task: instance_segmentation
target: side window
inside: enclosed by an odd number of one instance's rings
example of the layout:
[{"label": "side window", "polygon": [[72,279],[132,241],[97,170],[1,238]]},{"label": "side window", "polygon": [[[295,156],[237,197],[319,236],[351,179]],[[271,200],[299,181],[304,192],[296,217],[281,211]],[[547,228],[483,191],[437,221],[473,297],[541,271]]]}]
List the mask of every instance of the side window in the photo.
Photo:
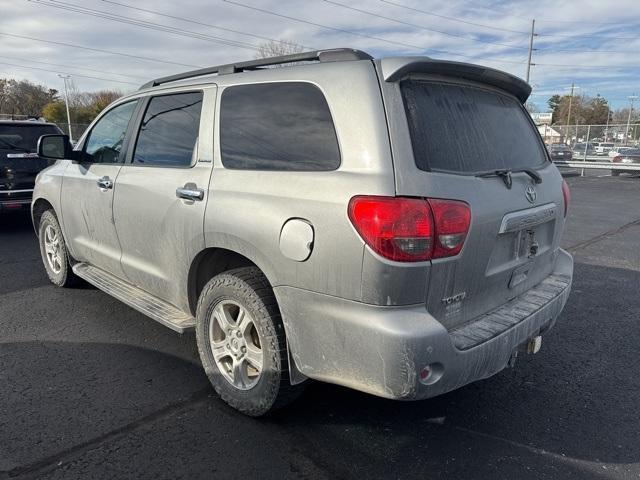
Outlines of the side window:
[{"label": "side window", "polygon": [[340,156],[335,129],[327,103],[321,91],[313,84],[297,82],[284,82],[227,87],[222,93],[220,116],[220,143],[222,163],[226,168],[239,169],[301,171],[325,171],[337,169],[340,164]]},{"label": "side window", "polygon": [[117,163],[123,161],[121,153],[123,143],[127,130],[128,125],[137,104],[137,100],[119,105],[108,112],[94,125],[85,143],[84,152],[86,161],[96,163]]},{"label": "side window", "polygon": [[139,131],[133,159],[133,164],[164,166],[190,166],[199,131],[203,92],[192,92],[152,97],[149,103]]}]

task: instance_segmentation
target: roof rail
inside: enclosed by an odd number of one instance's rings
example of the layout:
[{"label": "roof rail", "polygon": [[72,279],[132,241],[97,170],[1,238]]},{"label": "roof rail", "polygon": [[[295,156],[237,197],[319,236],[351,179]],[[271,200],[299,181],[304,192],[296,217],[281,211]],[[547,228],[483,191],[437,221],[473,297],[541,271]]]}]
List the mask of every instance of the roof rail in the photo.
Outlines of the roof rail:
[{"label": "roof rail", "polygon": [[220,75],[240,72],[246,70],[252,70],[265,67],[289,63],[313,61],[326,62],[331,62],[357,60],[371,60],[374,58],[365,52],[356,49],[340,48],[334,49],[322,50],[292,54],[248,61],[203,68],[182,73],[159,78],[146,83],[139,88],[142,89],[148,88],[171,82],[205,75],[216,74]]}]

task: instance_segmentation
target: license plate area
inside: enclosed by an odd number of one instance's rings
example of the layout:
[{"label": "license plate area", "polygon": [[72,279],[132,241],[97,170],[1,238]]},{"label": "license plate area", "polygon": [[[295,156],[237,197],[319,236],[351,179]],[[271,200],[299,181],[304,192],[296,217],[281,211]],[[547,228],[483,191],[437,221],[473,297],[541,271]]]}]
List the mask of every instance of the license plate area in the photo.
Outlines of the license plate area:
[{"label": "license plate area", "polygon": [[486,275],[491,276],[502,273],[512,274],[513,269],[529,264],[523,271],[516,274],[521,281],[514,280],[515,284],[522,283],[522,276],[536,265],[536,261],[552,248],[556,223],[557,208],[555,204],[548,204],[543,206],[517,212],[510,213],[504,216],[487,266]]}]

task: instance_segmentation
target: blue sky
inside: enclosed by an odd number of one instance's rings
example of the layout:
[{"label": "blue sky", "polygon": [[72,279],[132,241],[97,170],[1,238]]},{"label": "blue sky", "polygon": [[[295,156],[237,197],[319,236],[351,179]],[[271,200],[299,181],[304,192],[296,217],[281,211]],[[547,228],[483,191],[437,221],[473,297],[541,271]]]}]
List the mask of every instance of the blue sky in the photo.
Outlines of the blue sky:
[{"label": "blue sky", "polygon": [[[268,38],[287,40],[318,49],[343,46],[362,49],[376,56],[405,55],[423,55],[482,64],[525,77],[531,19],[536,18],[533,63],[530,82],[534,89],[531,100],[543,111],[550,94],[568,92],[572,81],[578,86],[577,93],[605,96],[614,108],[628,105],[628,95],[640,94],[640,1],[632,0],[601,1],[525,0],[521,1],[337,0],[129,0],[0,0],[0,76],[23,78],[61,89],[61,81],[55,73],[70,73],[80,91],[114,87],[128,92],[148,79],[200,66],[254,58],[256,45]],[[126,5],[170,15],[175,18],[133,9]],[[95,50],[75,48],[70,45],[87,47]]]}]

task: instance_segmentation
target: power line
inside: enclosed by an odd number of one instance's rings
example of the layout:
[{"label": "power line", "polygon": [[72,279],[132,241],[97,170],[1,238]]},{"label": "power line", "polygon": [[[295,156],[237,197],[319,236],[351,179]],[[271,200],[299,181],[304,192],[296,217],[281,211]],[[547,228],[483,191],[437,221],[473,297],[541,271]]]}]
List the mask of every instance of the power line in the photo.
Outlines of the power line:
[{"label": "power line", "polygon": [[28,66],[10,63],[4,62],[0,62],[1,65],[6,65],[15,67],[20,68],[36,70],[59,74],[69,74],[75,77],[79,77],[104,81],[108,82],[112,82],[125,84],[134,85],[138,86],[140,84],[136,83],[119,80],[105,78],[72,73],[73,72],[65,72],[37,67]]},{"label": "power line", "polygon": [[156,58],[129,54],[84,46],[49,40],[46,40],[38,38],[10,33],[0,31],[0,36],[5,36],[24,39],[61,46],[69,47],[114,55],[137,59],[151,61],[161,63],[187,67],[202,68],[202,66],[169,61]]},{"label": "power line", "polygon": [[568,64],[558,64],[540,63],[536,63],[535,66],[563,67],[583,69],[631,69],[640,68],[640,66],[634,65],[590,65]]},{"label": "power line", "polygon": [[102,73],[108,73],[112,75],[125,77],[134,79],[143,80],[146,78],[110,72],[105,72],[104,70],[100,70],[83,67],[60,64],[53,63],[27,59],[18,58],[7,56],[0,55],[0,59],[1,58],[18,61],[25,61],[31,63],[36,63],[40,64],[60,67],[67,68],[77,69],[91,72]]},{"label": "power line", "polygon": [[[330,26],[298,18],[253,6],[244,4],[233,0],[222,0],[223,2],[244,8],[274,16],[314,26],[325,29],[339,32],[364,38],[372,39],[378,41],[410,48],[418,50],[422,52],[427,52],[431,51],[471,59],[477,59],[477,57],[439,49],[431,49],[416,45],[387,39],[355,31]],[[485,58],[483,61],[502,63],[508,63],[520,65],[524,63],[503,59],[491,59]]]},{"label": "power line", "polygon": [[80,5],[57,1],[33,0],[27,0],[33,3],[91,16],[105,19],[120,23],[137,26],[143,28],[201,40],[231,46],[258,51],[260,49],[255,45],[240,41],[236,41],[220,37],[200,33],[178,28],[146,21],[133,19],[129,17],[113,14],[107,12],[86,8]]},{"label": "power line", "polygon": [[[578,24],[599,25],[629,25],[636,26],[636,24],[626,22],[592,22],[584,20],[562,20],[554,19],[547,17],[540,18],[536,15],[538,21],[553,23],[574,23]],[[495,9],[491,8],[484,7],[476,5],[470,7],[475,10],[483,10],[492,14],[495,15],[496,13]],[[530,21],[531,17],[527,16],[511,15],[511,17],[525,21]]]},{"label": "power line", "polygon": [[537,48],[536,51],[541,52],[547,52],[554,53],[558,52],[565,53],[604,53],[627,54],[631,54],[634,53],[629,51],[611,50],[600,50],[592,49],[588,50],[576,49],[567,49],[545,48]]},{"label": "power line", "polygon": [[[134,10],[150,13],[161,16],[194,24],[213,28],[248,36],[264,40],[276,42],[282,44],[288,44],[289,42],[259,35],[245,32],[215,25],[202,22],[192,19],[171,15],[153,10],[136,7],[110,0],[101,0],[104,2],[111,4],[117,5]],[[315,48],[310,46],[299,45],[310,50],[315,50]]]},{"label": "power line", "polygon": [[540,33],[539,35],[543,37],[548,37],[571,38],[593,38],[597,39],[618,40],[635,40],[640,39],[638,36],[632,37],[624,37],[610,36],[605,34],[599,35],[587,35],[581,34],[577,35],[563,34],[558,34]]},{"label": "power line", "polygon": [[[540,18],[539,20],[544,22],[551,23],[563,23],[595,25],[625,25],[636,26],[632,23],[618,22],[594,22],[579,20],[562,20],[547,18]],[[523,17],[517,17],[520,18],[525,18]]]},{"label": "power line", "polygon": [[489,40],[485,40],[470,36],[457,34],[435,29],[389,17],[366,10],[354,7],[332,0],[321,0],[326,3],[368,15],[383,19],[415,28],[457,38],[483,43],[507,47],[517,49],[528,50],[528,47],[524,47],[511,44],[507,44],[498,42],[494,42]]},{"label": "power line", "polygon": [[465,24],[493,30],[526,35],[529,35],[529,32],[510,29],[487,25],[464,20],[457,18],[444,15],[412,7],[387,0],[378,0],[384,3],[412,11],[418,12],[427,15],[445,19],[451,21],[457,22]]}]

